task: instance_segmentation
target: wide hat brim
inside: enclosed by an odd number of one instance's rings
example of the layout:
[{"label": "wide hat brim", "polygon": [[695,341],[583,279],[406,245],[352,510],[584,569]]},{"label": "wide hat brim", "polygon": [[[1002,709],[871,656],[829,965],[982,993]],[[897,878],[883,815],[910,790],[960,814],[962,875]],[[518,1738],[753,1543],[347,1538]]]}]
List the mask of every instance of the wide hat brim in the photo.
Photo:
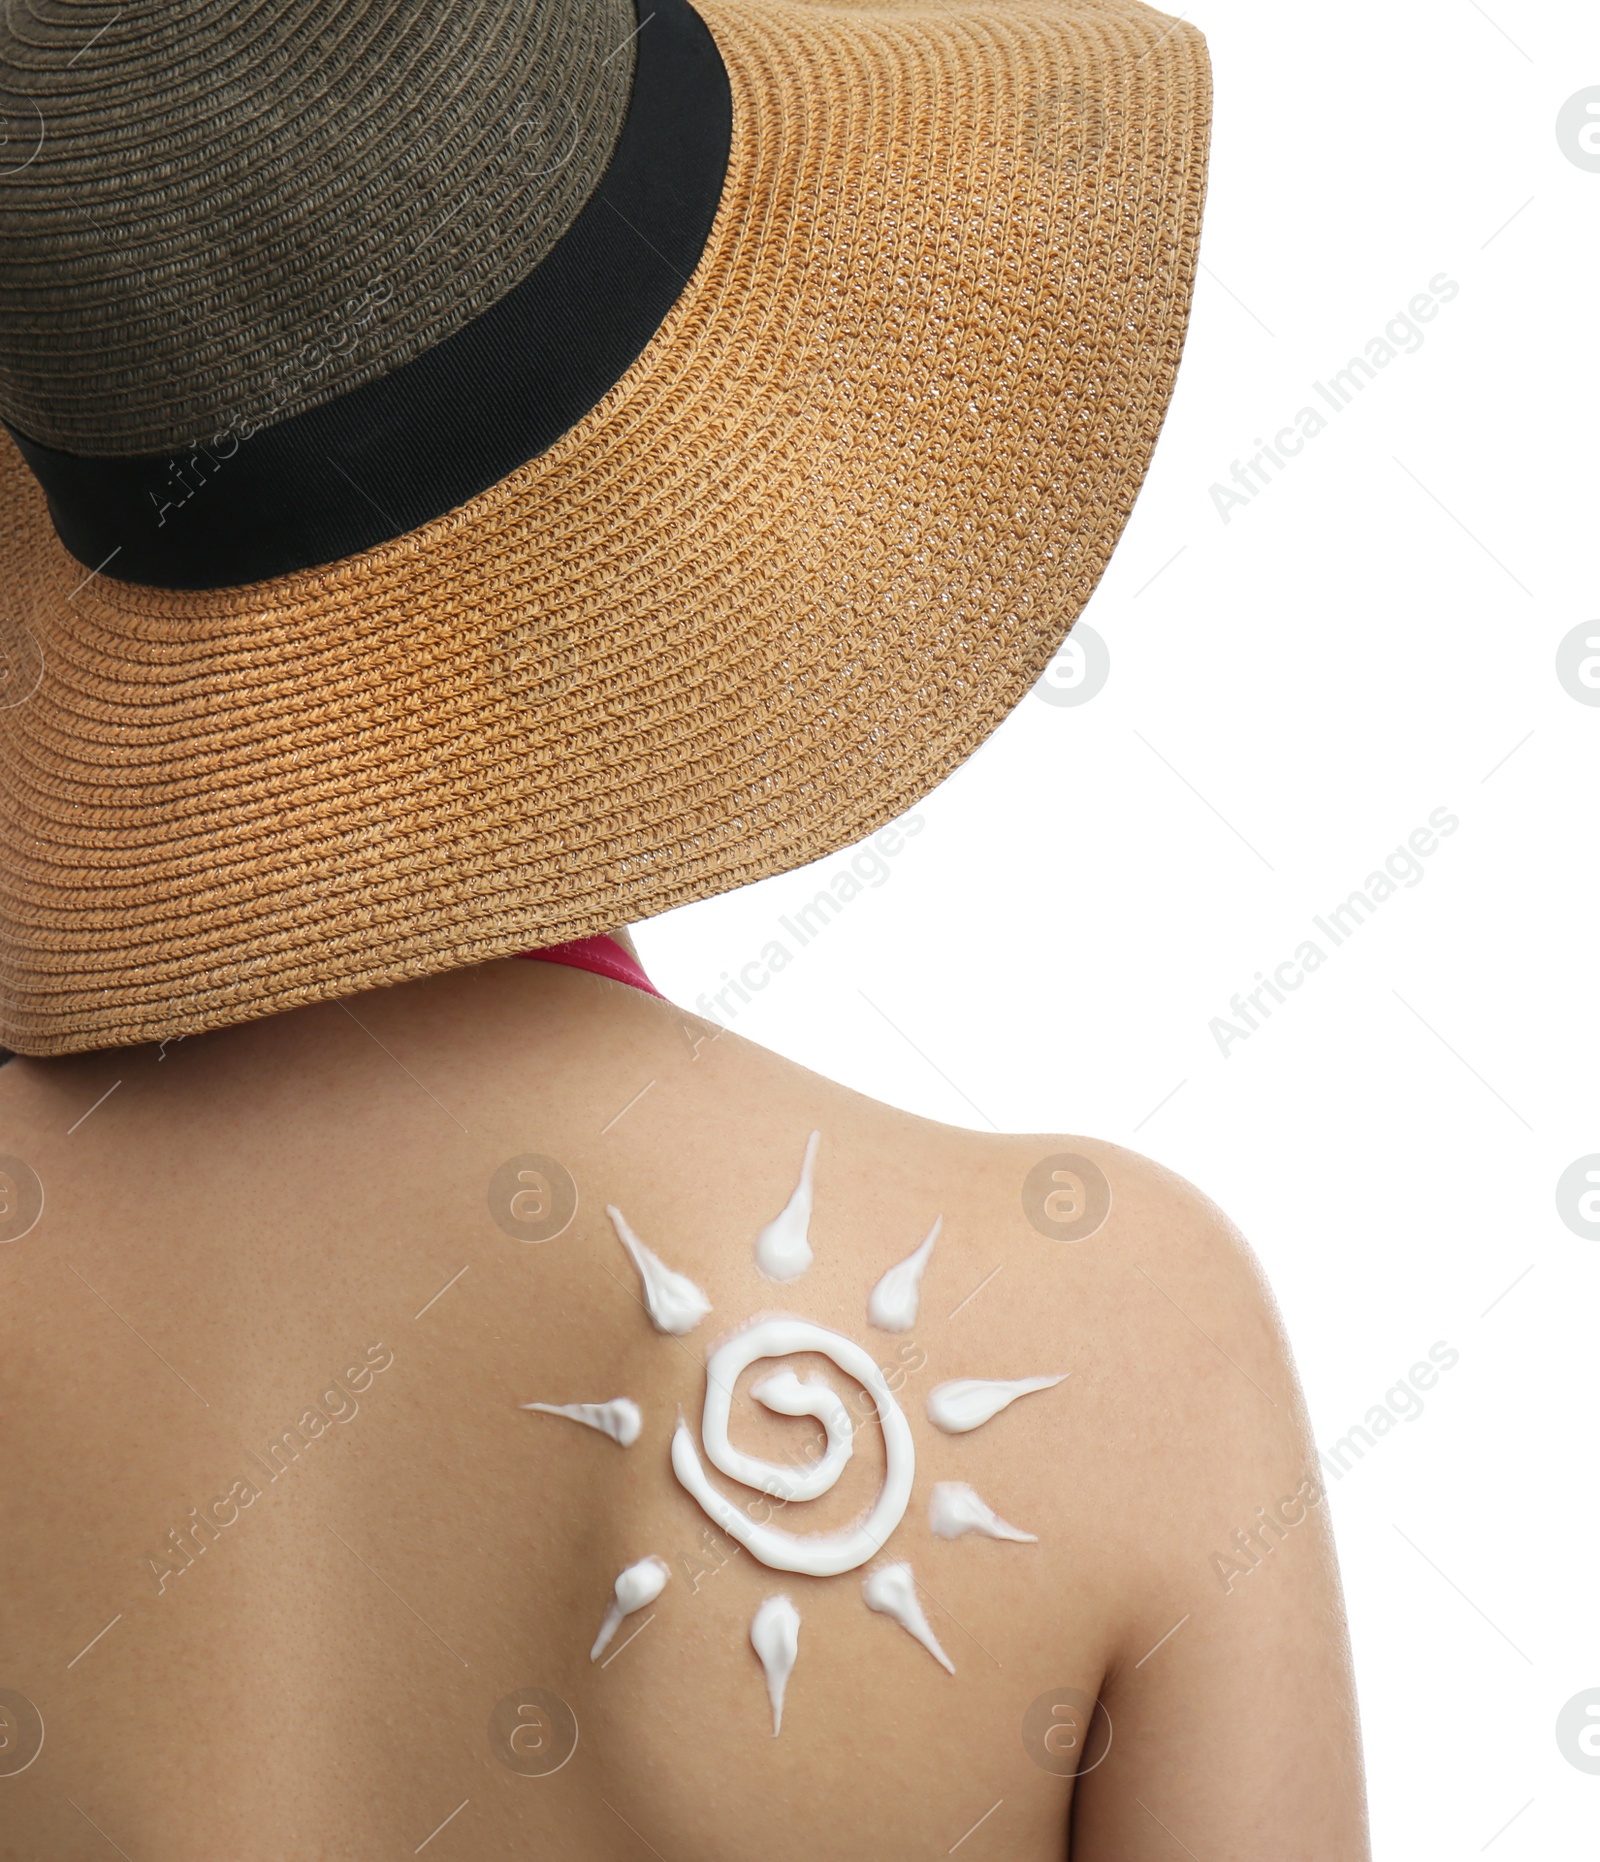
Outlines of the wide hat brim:
[{"label": "wide hat brim", "polygon": [[1047,665],[1104,570],[1149,464],[1178,368],[1196,261],[1211,107],[1206,46],[1195,28],[1127,0],[950,0],[940,3],[697,0],[732,85],[733,137],[721,200],[699,265],[644,352],[593,410],[539,456],[443,518],[333,565],[222,590],[155,589],[87,571],[58,541],[41,490],[8,437],[0,446],[0,1045],[38,1056],[172,1037],[605,930],[811,862],[874,831],[925,794],[987,738]]}]

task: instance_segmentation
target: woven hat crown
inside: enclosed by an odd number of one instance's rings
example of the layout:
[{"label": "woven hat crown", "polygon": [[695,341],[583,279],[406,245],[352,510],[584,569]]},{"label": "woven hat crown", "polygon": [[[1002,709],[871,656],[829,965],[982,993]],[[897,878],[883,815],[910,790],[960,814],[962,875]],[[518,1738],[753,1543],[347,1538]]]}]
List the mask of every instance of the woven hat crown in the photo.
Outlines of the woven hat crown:
[{"label": "woven hat crown", "polygon": [[1200,33],[1137,0],[632,0],[290,1],[271,11],[236,0],[12,0],[0,37],[9,122],[0,198],[0,1043],[34,1055],[169,1038],[584,936],[819,859],[887,825],[974,751],[1039,676],[1098,581],[1150,463],[1182,352],[1204,196],[1211,79]]},{"label": "woven hat crown", "polygon": [[542,260],[576,218],[610,160],[629,102],[637,21],[631,0],[224,0],[128,7],[101,0],[11,0],[0,24],[0,413],[21,433],[66,451],[96,456],[144,455],[293,416],[397,367],[468,324]]}]

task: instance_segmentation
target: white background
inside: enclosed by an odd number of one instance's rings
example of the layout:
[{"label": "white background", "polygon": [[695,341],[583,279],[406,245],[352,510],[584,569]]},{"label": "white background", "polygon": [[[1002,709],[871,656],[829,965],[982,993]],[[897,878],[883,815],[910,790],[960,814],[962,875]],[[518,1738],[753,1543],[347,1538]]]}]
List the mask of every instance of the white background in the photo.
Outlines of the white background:
[{"label": "white background", "polygon": [[[1330,1490],[1354,1634],[1377,1857],[1560,1861],[1596,1853],[1600,1780],[1565,1762],[1553,1730],[1562,1703],[1600,1682],[1595,1326],[1600,1240],[1572,1233],[1556,1212],[1557,1177],[1600,1144],[1595,857],[1600,716],[1557,681],[1557,644],[1595,615],[1599,177],[1564,157],[1554,127],[1563,101],[1600,80],[1600,21],[1591,5],[1427,0],[1312,7],[1197,1],[1217,74],[1217,116],[1201,275],[1180,386],[1135,516],[1085,617],[1111,654],[1105,689],[1076,707],[1028,697],[985,747],[920,807],[924,831],[733,1023],[742,1034],[884,1100],[960,1126],[1099,1135],[1147,1151],[1201,1185],[1239,1222],[1263,1261],[1285,1314],[1322,1448],[1344,1434],[1440,1339],[1461,1355],[1426,1401]],[[841,856],[654,921],[638,932],[644,963],[686,1005],[758,953],[778,923],[849,862]],[[1224,1058],[1208,1025],[1441,806],[1461,827],[1283,1007]],[[1277,480],[1223,523],[1209,489],[1276,431],[1441,271],[1460,293]]]}]

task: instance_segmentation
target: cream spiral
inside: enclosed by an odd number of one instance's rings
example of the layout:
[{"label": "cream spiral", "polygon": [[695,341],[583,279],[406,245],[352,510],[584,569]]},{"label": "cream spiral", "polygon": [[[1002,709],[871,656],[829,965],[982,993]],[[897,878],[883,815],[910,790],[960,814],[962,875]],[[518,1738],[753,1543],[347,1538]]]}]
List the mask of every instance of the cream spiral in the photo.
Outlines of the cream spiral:
[{"label": "cream spiral", "polygon": [[796,1534],[757,1520],[711,1485],[689,1426],[681,1417],[672,1438],[671,1457],[675,1476],[718,1527],[770,1568],[827,1577],[857,1568],[880,1551],[905,1514],[914,1480],[915,1452],[910,1427],[871,1354],[841,1334],[798,1318],[776,1317],[754,1323],[723,1342],[706,1362],[707,1388],[700,1432],[706,1457],[730,1478],[780,1500],[801,1501],[818,1497],[835,1485],[853,1453],[853,1433],[845,1406],[833,1391],[816,1379],[801,1383],[792,1371],[779,1371],[751,1392],[766,1407],[788,1415],[814,1414],[823,1424],[829,1441],[822,1457],[798,1470],[746,1455],[732,1446],[727,1433],[732,1393],[739,1376],[753,1362],[811,1351],[825,1356],[870,1393],[883,1433],[886,1455],[885,1481],[866,1516],[848,1528],[828,1533]]}]

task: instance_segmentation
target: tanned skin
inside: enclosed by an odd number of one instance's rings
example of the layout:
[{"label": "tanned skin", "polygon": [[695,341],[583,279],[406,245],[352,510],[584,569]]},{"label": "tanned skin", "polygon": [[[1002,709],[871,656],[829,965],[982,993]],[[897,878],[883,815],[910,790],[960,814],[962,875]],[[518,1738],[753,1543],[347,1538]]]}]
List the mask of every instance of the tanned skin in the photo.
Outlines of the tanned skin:
[{"label": "tanned skin", "polygon": [[[1368,1856],[1356,1712],[1328,1508],[1288,1347],[1256,1262],[1230,1221],[1190,1184],[1134,1153],[1081,1135],[981,1136],[884,1107],[644,993],[553,964],[501,961],[157,1046],[0,1069],[0,1152],[26,1161],[46,1188],[38,1225],[0,1252],[0,1682],[43,1717],[44,1746],[25,1772],[0,1778],[4,1862],[143,1861],[542,1857],[554,1862],[850,1862],[948,1855],[1015,1862],[1360,1862]],[[713,1528],[668,1464],[677,1411],[698,1423],[708,1350],[758,1312],[793,1311],[870,1349],[910,1421],[918,1462],[911,1506],[882,1555],[909,1563],[954,1675],[861,1597],[861,1569],[823,1580],[770,1570]],[[794,1532],[841,1527],[869,1505],[883,1477],[883,1439],[859,1389],[822,1357],[801,1360],[857,1405],[856,1454],[834,1493],[772,1514]],[[1096,1233],[1067,1242],[1029,1218],[1028,1173],[1064,1153],[1103,1172],[1111,1208]],[[654,1331],[606,1205],[712,1300],[711,1316],[682,1339]],[[756,1270],[753,1238],[786,1202],[810,1131],[820,1136],[808,1274],[779,1287]],[[1069,1374],[966,1435],[941,1434],[924,1405],[942,1380]],[[552,1158],[578,1197],[565,1231],[542,1241],[507,1233],[507,1162]],[[781,1589],[803,1619],[779,1737],[748,1630],[758,1604]],[[933,1536],[926,1508],[934,1481],[964,1481],[1037,1544]],[[867,1325],[868,1293],[943,1218],[914,1327],[896,1336]],[[658,1602],[625,1623],[604,1666],[587,1658],[619,1570],[653,1553],[673,1571]],[[816,1453],[819,1429],[765,1412],[748,1394],[767,1362],[739,1380],[733,1439],[770,1459]],[[636,1400],[644,1432],[632,1448],[522,1403]],[[566,1736],[561,1716],[501,1704],[534,1687],[566,1703],[580,1732],[559,1771],[525,1775]],[[559,1208],[560,1182],[534,1174],[519,1209]]]}]

